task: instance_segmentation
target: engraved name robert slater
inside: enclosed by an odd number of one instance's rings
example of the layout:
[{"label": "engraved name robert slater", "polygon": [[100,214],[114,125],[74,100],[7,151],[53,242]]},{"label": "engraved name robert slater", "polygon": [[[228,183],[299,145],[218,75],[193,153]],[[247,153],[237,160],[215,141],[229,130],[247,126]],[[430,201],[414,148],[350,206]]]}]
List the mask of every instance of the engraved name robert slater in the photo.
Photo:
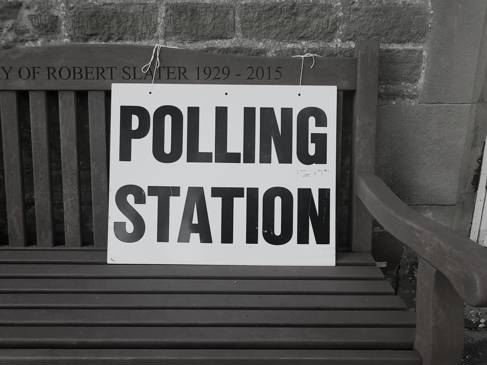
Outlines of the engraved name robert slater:
[{"label": "engraved name robert slater", "polygon": [[126,65],[122,66],[99,65],[69,66],[47,66],[24,65],[18,66],[0,65],[0,80],[20,80],[75,81],[97,81],[101,80],[112,81],[118,80],[125,81],[150,81],[154,79],[160,81],[164,80],[173,81],[193,81],[197,80],[208,81],[226,80],[232,77],[237,79],[248,80],[280,80],[283,74],[282,66],[249,65],[237,70],[225,65],[204,65],[191,67],[178,65],[163,65],[155,70],[150,69],[145,74],[139,66]]}]

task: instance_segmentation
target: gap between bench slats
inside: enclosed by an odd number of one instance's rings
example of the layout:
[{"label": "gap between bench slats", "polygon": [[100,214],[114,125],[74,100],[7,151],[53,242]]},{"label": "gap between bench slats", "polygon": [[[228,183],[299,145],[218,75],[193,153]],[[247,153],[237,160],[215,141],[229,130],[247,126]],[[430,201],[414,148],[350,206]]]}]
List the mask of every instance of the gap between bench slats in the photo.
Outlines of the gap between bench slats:
[{"label": "gap between bench slats", "polygon": [[2,326],[0,333],[0,347],[7,348],[12,347],[35,348],[57,347],[76,348],[187,348],[249,348],[276,349],[280,348],[327,349],[412,349],[414,338],[414,328],[307,328],[285,327],[262,328],[258,327],[221,327],[217,328],[205,327],[90,327],[64,326],[52,327],[30,326]]},{"label": "gap between bench slats", "polygon": [[276,310],[272,309],[256,310],[242,310],[202,309],[158,310],[139,309],[135,310],[125,309],[70,309],[2,309],[0,313],[0,326],[127,326],[258,326],[263,327],[270,326],[283,327],[292,326],[315,327],[352,327],[356,326],[379,327],[413,327],[415,323],[415,313],[407,311],[334,311],[312,310]]},{"label": "gap between bench slats", "polygon": [[287,349],[271,350],[260,350],[256,349],[246,350],[234,349],[230,351],[222,349],[186,349],[182,350],[160,349],[9,349],[1,349],[0,354],[0,365],[17,365],[19,360],[24,365],[40,364],[59,365],[86,365],[90,364],[117,365],[131,365],[143,363],[145,365],[224,365],[275,364],[286,365],[361,365],[421,365],[421,359],[416,351],[394,350],[291,350]]},{"label": "gap between bench slats", "polygon": [[93,308],[117,309],[208,309],[263,309],[268,308],[280,310],[293,309],[304,309],[309,310],[316,309],[339,310],[402,310],[406,309],[404,302],[396,295],[338,295],[302,294],[298,295],[280,294],[187,294],[183,293],[173,294],[146,294],[134,293],[130,294],[82,293],[16,293],[4,294],[0,293],[0,308],[53,308],[80,309]]},{"label": "gap between bench slats", "polygon": [[13,278],[0,280],[0,292],[30,292],[34,293],[51,292],[67,292],[74,293],[79,292],[90,293],[249,293],[282,293],[309,294],[313,293],[340,294],[394,294],[388,280],[292,280],[288,279],[282,280],[275,279],[271,280],[223,279],[98,279],[60,279],[56,278],[42,279],[23,279]]}]

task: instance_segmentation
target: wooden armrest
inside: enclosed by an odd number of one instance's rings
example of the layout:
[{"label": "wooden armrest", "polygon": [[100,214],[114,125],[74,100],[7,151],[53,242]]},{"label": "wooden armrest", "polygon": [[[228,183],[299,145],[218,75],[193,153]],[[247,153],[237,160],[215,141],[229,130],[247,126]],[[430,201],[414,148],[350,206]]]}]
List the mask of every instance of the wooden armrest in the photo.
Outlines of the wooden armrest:
[{"label": "wooden armrest", "polygon": [[446,277],[464,301],[474,306],[487,306],[487,249],[466,238],[461,237],[452,230],[431,220],[424,217],[406,205],[389,189],[381,179],[374,175],[368,173],[359,175],[357,181],[357,195],[372,215],[386,230],[413,250],[421,257]]}]

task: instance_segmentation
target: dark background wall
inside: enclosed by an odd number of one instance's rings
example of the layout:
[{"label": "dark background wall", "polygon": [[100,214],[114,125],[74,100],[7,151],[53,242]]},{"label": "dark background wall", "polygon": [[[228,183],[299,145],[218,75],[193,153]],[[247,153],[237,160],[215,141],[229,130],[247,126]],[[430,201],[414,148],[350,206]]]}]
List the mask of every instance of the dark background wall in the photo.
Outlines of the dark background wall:
[{"label": "dark background wall", "polygon": [[[486,30],[485,26],[487,2],[478,0],[365,0],[279,1],[272,0],[142,1],[15,0],[0,0],[0,44],[1,48],[80,42],[164,43],[170,46],[205,50],[214,52],[259,55],[295,55],[309,52],[325,55],[352,55],[355,40],[364,37],[378,37],[380,41],[380,99],[377,144],[377,171],[401,198],[425,214],[446,224],[454,225],[466,233],[470,219],[475,188],[471,184],[485,131],[487,113],[485,77]],[[383,240],[377,228],[379,245]]]}]

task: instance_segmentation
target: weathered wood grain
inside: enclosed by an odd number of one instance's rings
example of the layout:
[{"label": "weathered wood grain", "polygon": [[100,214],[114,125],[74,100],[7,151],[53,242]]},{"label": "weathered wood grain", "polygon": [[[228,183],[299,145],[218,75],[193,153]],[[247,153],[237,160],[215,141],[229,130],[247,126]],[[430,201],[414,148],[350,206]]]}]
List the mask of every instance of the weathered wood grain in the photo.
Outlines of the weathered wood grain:
[{"label": "weathered wood grain", "polygon": [[[72,248],[64,247],[60,249],[54,248],[50,249],[34,248],[30,248],[6,249],[0,249],[0,263],[56,263],[87,264],[92,263],[102,264],[106,264],[106,249],[101,249],[85,248],[81,249],[74,247]],[[336,260],[337,266],[375,266],[375,261],[370,253],[362,252],[338,252]]]},{"label": "weathered wood grain", "polygon": [[46,93],[43,91],[33,91],[29,93],[30,109],[31,134],[32,138],[32,151],[35,201],[36,231],[36,244],[39,246],[53,246],[53,241],[52,202],[51,197],[50,163],[49,150],[49,132],[47,116],[47,106]]},{"label": "weathered wood grain", "polygon": [[222,309],[91,309],[37,309],[1,309],[0,314],[0,331],[2,326],[24,325],[29,326],[173,326],[201,326],[210,327],[228,326],[237,327],[245,326],[268,327],[358,327],[362,326],[379,327],[415,327],[415,313],[408,311],[389,311],[351,310],[341,311],[333,310],[329,311],[319,310],[285,310],[263,309],[254,310]]},{"label": "weathered wood grain", "polygon": [[0,91],[0,117],[1,121],[3,150],[5,189],[8,233],[10,246],[24,246],[26,241],[24,206],[24,198],[22,168],[22,160],[20,142],[17,96],[14,91]]},{"label": "weathered wood grain", "polygon": [[404,350],[315,350],[311,349],[301,350],[292,349],[264,350],[253,349],[249,350],[227,349],[208,350],[200,349],[81,349],[59,349],[55,351],[51,349],[2,349],[0,353],[0,365],[7,365],[20,364],[29,365],[42,363],[52,365],[64,365],[68,364],[77,365],[97,364],[108,365],[128,365],[141,364],[133,360],[139,359],[148,365],[216,365],[248,365],[252,363],[270,365],[280,364],[287,365],[293,365],[297,364],[310,365],[421,365],[421,360],[417,352]]},{"label": "weathered wood grain", "polygon": [[81,246],[81,240],[80,203],[79,178],[77,129],[76,116],[76,106],[75,93],[71,91],[59,91],[59,112],[60,126],[61,148],[62,174],[63,192],[64,214],[65,246]]},{"label": "weathered wood grain", "polygon": [[342,159],[343,137],[342,135],[343,131],[343,102],[344,96],[342,91],[337,92],[337,110],[336,153],[336,207],[335,211],[337,224],[336,225],[336,232],[335,236],[337,248],[343,241],[340,236],[340,218],[341,216],[340,211],[342,208],[341,202],[342,202],[341,196],[342,186],[341,188],[342,172]]},{"label": "weathered wood grain", "polygon": [[108,174],[106,125],[105,102],[105,93],[102,91],[89,91],[88,96],[89,122],[90,150],[91,188],[92,195],[93,239],[95,247],[106,247],[107,243],[108,201]]},{"label": "weathered wood grain", "polygon": [[171,278],[175,279],[180,278],[226,278],[237,279],[254,278],[299,279],[303,280],[310,279],[345,279],[368,280],[381,280],[385,278],[379,268],[372,266],[352,266],[320,267],[240,266],[241,267],[219,265],[215,266],[197,265],[113,265],[87,264],[80,265],[58,264],[49,265],[43,264],[31,264],[27,263],[17,264],[1,263],[0,268],[0,278]]},{"label": "weathered wood grain", "polygon": [[455,365],[461,362],[464,341],[463,337],[464,329],[464,303],[446,277],[423,260],[420,260],[418,269],[417,306],[417,330],[415,340],[415,349],[421,354],[424,365],[433,365],[438,364]]},{"label": "weathered wood grain", "polygon": [[378,51],[378,40],[365,40],[357,43],[356,49],[357,65],[357,89],[355,94],[352,139],[352,147],[353,151],[352,162],[352,185],[353,193],[351,197],[351,212],[352,230],[351,234],[352,246],[352,251],[363,251],[370,252],[371,248],[372,220],[368,212],[356,195],[356,187],[357,177],[360,172],[374,172],[375,164],[375,143],[377,115],[378,85],[378,66],[379,62]]},{"label": "weathered wood grain", "polygon": [[394,294],[392,288],[387,280],[320,280],[262,279],[258,280],[240,279],[235,280],[231,279],[154,279],[150,278],[138,279],[123,278],[111,279],[100,278],[70,279],[59,278],[37,279],[11,278],[7,279],[0,279],[0,293],[12,292],[51,293],[59,292],[78,293],[188,293],[212,293],[216,294],[233,293],[242,293],[255,294],[259,293],[278,294],[300,293],[305,294]]},{"label": "weathered wood grain", "polygon": [[222,327],[218,329],[201,327],[83,327],[2,326],[0,334],[0,348],[10,348],[14,347],[33,348],[123,348],[129,347],[146,348],[192,348],[219,349],[223,348],[234,349],[243,348],[262,349],[349,349],[412,349],[415,329],[407,328],[296,328],[284,327],[270,328],[240,327]]},{"label": "weathered wood grain", "polygon": [[71,309],[116,308],[123,308],[142,309],[146,308],[159,309],[204,309],[226,309],[262,309],[269,308],[278,310],[295,309],[327,309],[340,310],[357,309],[380,310],[405,310],[406,306],[398,296],[390,295],[341,295],[301,294],[297,295],[275,294],[185,294],[144,294],[136,293],[132,294],[68,293],[14,293],[4,294],[0,293],[0,308],[67,308]]},{"label": "weathered wood grain", "polygon": [[[143,46],[108,44],[78,44],[60,46],[19,48],[2,51],[2,65],[14,68],[8,80],[2,80],[2,90],[110,90],[111,84],[116,82],[133,83],[151,83],[152,74],[145,76],[141,71],[141,67],[148,62],[152,53],[152,46]],[[301,59],[287,57],[260,57],[225,55],[220,55],[183,49],[163,48],[160,53],[161,67],[161,80],[156,79],[156,82],[170,83],[265,84],[299,85]],[[330,85],[337,85],[340,90],[354,90],[356,80],[356,66],[354,58],[323,57],[315,59],[315,66],[304,73],[303,84]],[[36,78],[21,79],[17,76],[19,67],[37,68]],[[213,76],[207,80],[203,70],[205,66],[212,67]],[[263,79],[251,74],[252,70],[260,67],[263,71]],[[224,77],[223,67],[228,67],[231,71],[228,78]],[[216,67],[220,70],[218,75]]]},{"label": "weathered wood grain", "polygon": [[427,262],[445,276],[466,303],[476,306],[487,306],[487,250],[470,240],[460,236],[450,229],[424,217],[402,202],[379,178],[372,174],[363,174],[358,177],[357,186],[357,192],[358,196],[370,212],[385,229],[417,253],[419,257]]}]

